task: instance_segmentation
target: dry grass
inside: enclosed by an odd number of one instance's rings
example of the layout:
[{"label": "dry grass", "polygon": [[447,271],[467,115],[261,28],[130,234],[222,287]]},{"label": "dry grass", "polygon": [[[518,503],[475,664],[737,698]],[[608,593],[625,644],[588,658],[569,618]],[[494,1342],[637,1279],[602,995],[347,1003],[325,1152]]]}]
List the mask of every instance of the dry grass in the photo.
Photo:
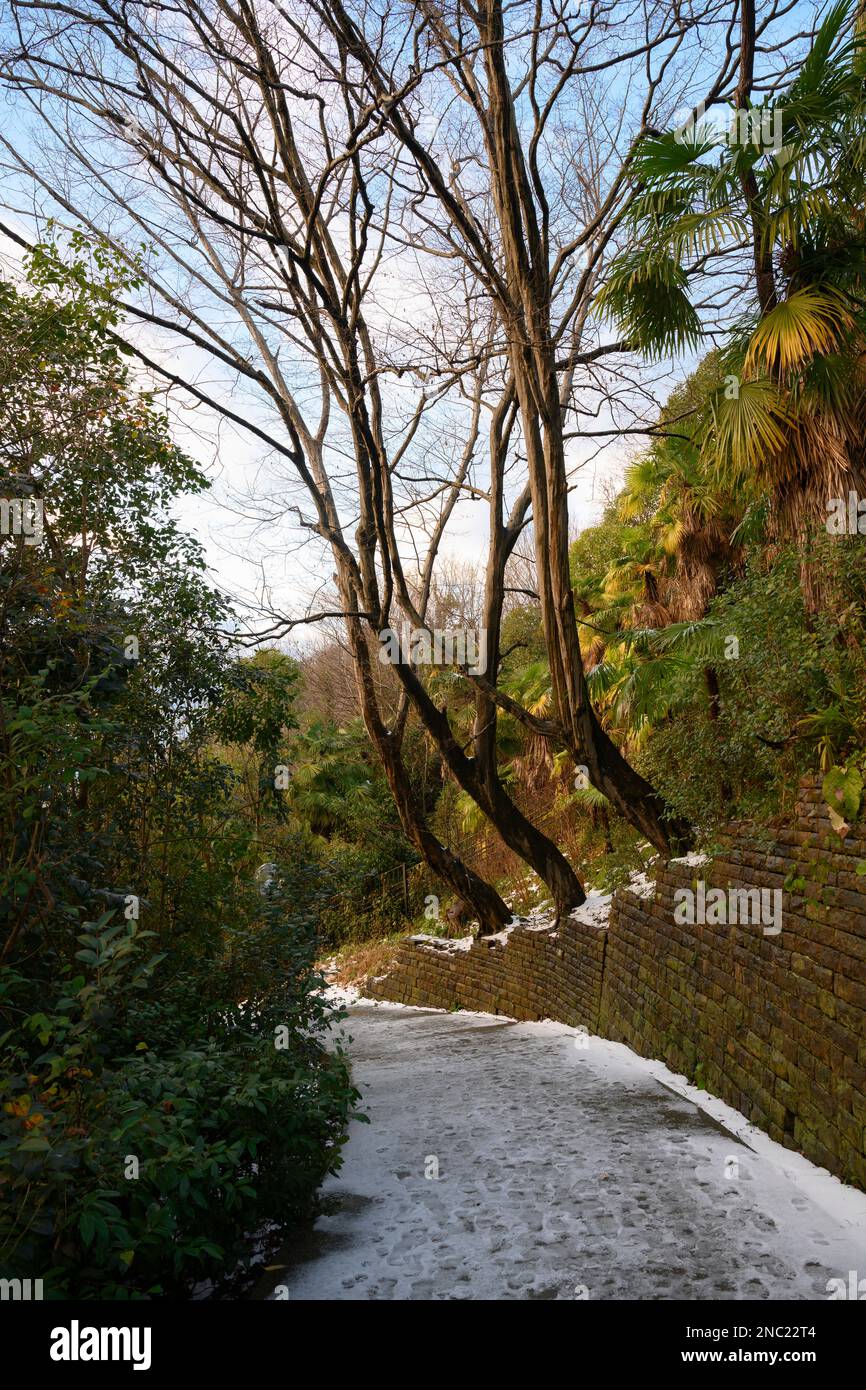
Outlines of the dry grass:
[{"label": "dry grass", "polygon": [[355,943],[349,943],[321,964],[326,973],[329,983],[344,986],[354,985],[359,987],[368,978],[385,974],[396,957],[396,948],[405,938],[403,934],[396,934],[386,938]]}]

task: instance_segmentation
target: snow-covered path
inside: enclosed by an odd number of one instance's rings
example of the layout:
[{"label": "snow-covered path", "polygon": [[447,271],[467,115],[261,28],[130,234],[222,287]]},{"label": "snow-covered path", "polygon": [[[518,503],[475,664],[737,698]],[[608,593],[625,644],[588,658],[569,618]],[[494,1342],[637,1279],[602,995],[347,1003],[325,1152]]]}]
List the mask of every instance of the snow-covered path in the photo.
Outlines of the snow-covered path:
[{"label": "snow-covered path", "polygon": [[320,1218],[312,1235],[284,1254],[289,1267],[272,1277],[282,1286],[269,1296],[292,1299],[826,1299],[828,1279],[866,1272],[866,1198],[761,1136],[716,1101],[711,1109],[742,1130],[741,1139],[658,1078],[677,1084],[658,1063],[648,1063],[620,1045],[585,1037],[558,1023],[523,1024],[492,1016],[362,1004],[353,1007],[347,1024],[355,1075],[371,1124],[354,1124],[342,1172],[326,1185],[334,1213]]}]

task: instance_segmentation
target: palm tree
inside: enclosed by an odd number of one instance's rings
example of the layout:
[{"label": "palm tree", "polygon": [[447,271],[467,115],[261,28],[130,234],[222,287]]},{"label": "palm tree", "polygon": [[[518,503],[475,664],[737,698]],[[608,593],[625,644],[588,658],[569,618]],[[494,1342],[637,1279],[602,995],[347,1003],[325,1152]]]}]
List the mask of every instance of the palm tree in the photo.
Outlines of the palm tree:
[{"label": "palm tree", "polygon": [[327,840],[342,834],[351,835],[351,827],[373,815],[377,800],[378,771],[372,769],[366,756],[367,747],[359,722],[355,721],[347,727],[338,727],[320,720],[314,720],[297,732],[288,750],[291,766],[289,803],[294,814],[315,835]]},{"label": "palm tree", "polygon": [[717,141],[706,127],[645,137],[636,146],[633,165],[634,195],[628,220],[633,242],[614,262],[598,300],[636,347],[652,355],[696,345],[703,328],[689,291],[708,258],[751,250],[754,307],[731,326],[719,358],[719,378],[696,422],[702,460],[722,487],[767,493],[777,530],[797,536],[827,515],[828,498],[843,498],[866,485],[866,348],[864,206],[866,187],[866,128],[864,122],[864,41],[848,0],[839,0],[825,19],[795,80],[768,110],[781,121],[784,144],[777,150]]},{"label": "palm tree", "polygon": [[642,561],[648,572],[642,583],[649,604],[635,616],[643,625],[662,626],[666,623],[697,619],[705,613],[725,574],[739,568],[741,547],[736,534],[745,512],[743,497],[714,477],[693,438],[669,437],[659,441],[627,470],[618,506],[624,521],[649,511]]}]

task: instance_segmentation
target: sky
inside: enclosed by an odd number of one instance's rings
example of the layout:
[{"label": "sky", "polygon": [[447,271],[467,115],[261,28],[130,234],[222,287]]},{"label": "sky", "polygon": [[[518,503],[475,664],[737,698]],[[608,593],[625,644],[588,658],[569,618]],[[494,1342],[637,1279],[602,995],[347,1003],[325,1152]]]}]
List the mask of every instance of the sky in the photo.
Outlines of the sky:
[{"label": "sky", "polygon": [[[184,529],[201,540],[216,585],[233,597],[256,629],[263,595],[269,608],[300,617],[330,575],[330,559],[318,544],[299,544],[295,527],[272,516],[279,506],[262,503],[265,496],[278,494],[258,440],[211,409],[175,391],[164,395],[162,378],[137,362],[132,369],[143,389],[158,388],[167,407],[174,440],[199,463],[212,485],[207,493],[177,499],[173,509]],[[572,533],[598,522],[610,487],[617,483],[638,443],[618,440],[599,444],[571,441],[566,445],[572,488],[568,503]],[[157,328],[130,320],[122,327],[126,337],[169,370],[192,377],[209,392],[227,399],[237,414],[267,427],[267,417],[233,381],[231,376],[193,348],[180,347]],[[442,546],[442,559],[475,568],[483,565],[488,529],[486,502],[469,501],[459,504]],[[22,184],[16,196],[17,212],[4,211],[3,219],[11,229],[32,242],[44,221],[45,202],[40,205],[40,215],[27,215],[28,189]],[[6,274],[23,280],[23,254],[16,244],[0,234],[0,254]],[[303,647],[318,640],[313,626],[295,628],[292,640]]]},{"label": "sky", "polygon": [[[287,506],[300,500],[295,492],[289,495],[253,435],[175,392],[168,403],[176,442],[200,462],[214,486],[208,495],[178,500],[177,513],[184,526],[202,541],[216,581],[252,615],[265,597],[267,606],[296,617],[304,612],[330,580],[331,561],[317,543],[298,543],[303,535]],[[607,497],[640,446],[639,436],[599,444],[596,440],[569,441],[566,448],[572,483],[568,515],[573,533],[597,522]],[[35,175],[10,177],[5,182],[6,222],[30,239],[43,216],[56,210],[37,182],[50,157],[41,145],[27,105],[10,97],[4,133],[34,164]],[[241,417],[267,426],[265,409],[237,388],[227,369],[206,360],[194,347],[180,347],[157,328],[133,322],[124,329],[134,343],[179,376],[191,375],[213,393],[226,398]],[[486,505],[478,500],[459,505],[442,547],[443,557],[476,567],[483,560],[487,531]],[[387,330],[389,314],[398,338],[402,325],[424,315],[424,293],[405,262],[394,261],[379,304],[383,320],[376,329]],[[662,400],[691,363],[684,361],[646,371],[655,399]],[[109,197],[94,180],[85,195],[98,225],[120,226]],[[616,121],[624,95],[614,91],[599,99],[599,117]],[[0,250],[13,272],[20,267],[20,252],[4,238]],[[86,153],[113,174],[111,158],[96,140]],[[151,198],[133,164],[126,172],[142,198]],[[296,369],[300,391],[314,392],[301,367]],[[81,197],[82,176],[80,170],[70,176],[76,198]],[[604,428],[612,422],[602,414],[596,427]],[[142,384],[149,384],[146,371],[140,368]],[[310,503],[301,503],[303,513],[310,516]],[[311,640],[310,629],[302,630],[303,640]],[[406,535],[407,554],[411,554],[411,536]]]}]

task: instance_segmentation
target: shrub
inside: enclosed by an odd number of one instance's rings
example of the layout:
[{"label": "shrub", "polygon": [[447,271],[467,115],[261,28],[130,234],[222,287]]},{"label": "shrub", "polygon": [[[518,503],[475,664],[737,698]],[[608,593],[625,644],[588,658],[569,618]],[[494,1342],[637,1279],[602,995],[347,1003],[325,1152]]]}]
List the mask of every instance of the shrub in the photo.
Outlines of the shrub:
[{"label": "shrub", "polygon": [[185,1296],[205,1279],[218,1289],[246,1276],[260,1249],[314,1210],[318,1185],[338,1164],[348,1117],[357,1101],[343,1053],[323,1047],[329,1017],[313,965],[318,875],[298,843],[286,839],[284,863],[267,895],[252,886],[256,829],[237,795],[238,774],[219,750],[226,740],[245,740],[263,760],[291,720],[294,667],[278,660],[240,671],[226,640],[215,636],[231,615],[206,580],[201,552],[169,517],[171,498],[205,485],[193,463],[173,447],[149,397],[136,395],[109,331],[115,319],[79,266],[70,286],[53,258],[49,292],[0,288],[0,331],[5,341],[0,414],[14,415],[33,444],[25,477],[12,440],[0,440],[0,490],[39,498],[51,523],[50,547],[0,537],[0,1276],[42,1279],[46,1295],[79,1298]]}]

